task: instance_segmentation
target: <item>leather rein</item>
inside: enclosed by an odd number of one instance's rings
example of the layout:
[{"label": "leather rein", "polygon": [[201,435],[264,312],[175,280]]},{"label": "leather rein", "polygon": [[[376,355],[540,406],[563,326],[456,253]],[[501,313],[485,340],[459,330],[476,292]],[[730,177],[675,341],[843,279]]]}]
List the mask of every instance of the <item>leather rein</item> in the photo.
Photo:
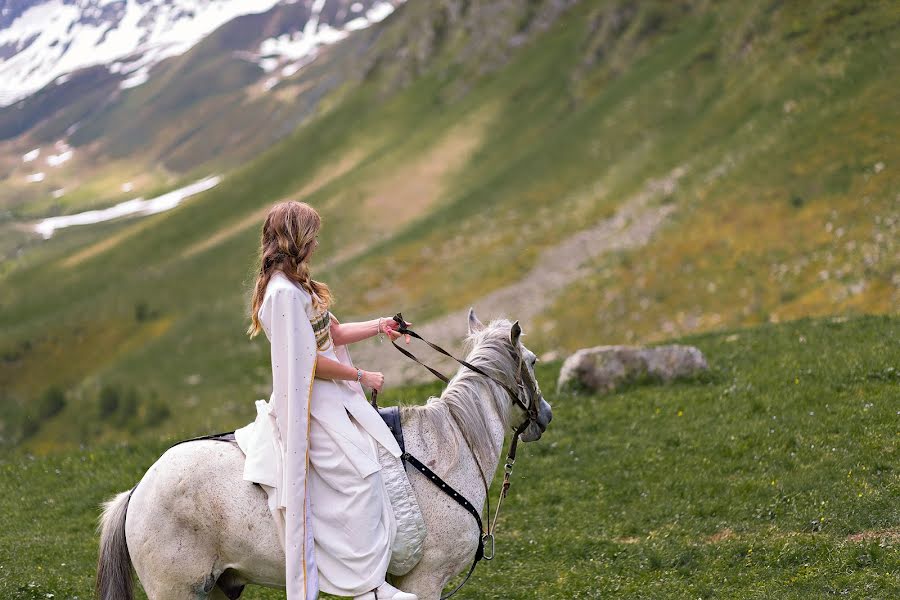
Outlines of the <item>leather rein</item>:
[{"label": "leather rein", "polygon": [[[400,312],[392,318],[398,325],[396,332],[414,337],[463,366],[487,378],[501,387],[508,393],[512,401],[526,413],[527,417],[519,427],[514,430],[505,462],[503,482],[492,524],[490,514],[489,485],[477,455],[467,440],[483,481],[487,506],[486,515],[488,526],[485,530],[479,513],[467,500],[420,461],[405,451],[401,458],[423,474],[450,497],[458,503],[474,517],[479,528],[479,541],[474,560],[464,580],[447,595],[441,596],[441,600],[445,600],[458,592],[468,580],[480,559],[491,560],[495,557],[494,533],[503,501],[508,494],[511,483],[510,479],[515,462],[519,437],[532,422],[538,423],[537,387],[527,369],[523,369],[523,361],[521,355],[513,347],[513,358],[517,360],[516,387],[524,393],[529,400],[527,405],[517,392],[504,382],[500,381],[480,368],[454,356],[439,346],[423,338],[413,330],[409,329]],[[399,345],[391,338],[392,345],[400,352],[428,370],[443,382],[449,384],[450,380],[440,372],[422,362],[413,354]],[[377,391],[373,389],[371,404],[377,409]],[[527,384],[523,379],[523,371],[528,376]],[[485,547],[489,544],[490,552],[486,554]]]}]

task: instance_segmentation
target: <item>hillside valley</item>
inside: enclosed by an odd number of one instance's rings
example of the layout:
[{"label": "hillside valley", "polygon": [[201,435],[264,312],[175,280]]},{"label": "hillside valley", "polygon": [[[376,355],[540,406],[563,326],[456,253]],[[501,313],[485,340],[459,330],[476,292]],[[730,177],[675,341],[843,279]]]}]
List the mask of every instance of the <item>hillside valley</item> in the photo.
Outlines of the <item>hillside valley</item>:
[{"label": "hillside valley", "polygon": [[[221,167],[222,183],[164,213],[62,230],[46,241],[12,226],[48,213],[45,195],[20,203],[6,219],[0,277],[0,397],[3,443],[43,453],[83,442],[186,436],[238,427],[252,418],[253,399],[267,397],[270,373],[267,342],[244,335],[261,221],[272,202],[295,197],[316,206],[325,221],[314,276],[330,283],[337,300],[333,310],[344,321],[402,312],[425,335],[458,350],[465,331],[464,311],[474,305],[482,320],[502,315],[521,320],[530,347],[550,359],[587,345],[652,342],[703,332],[821,316],[844,319],[863,314],[896,314],[900,303],[900,108],[894,82],[900,78],[900,16],[890,2],[785,2],[449,1],[433,4],[409,0],[382,21],[338,43],[298,74],[328,82],[337,68],[349,74],[315,92],[316,102],[283,136],[269,135],[266,111],[221,112],[224,123],[241,122],[247,153],[201,163]],[[130,99],[96,122],[97,144],[110,154],[120,133],[124,151],[107,168],[130,161],[163,191],[153,169],[168,172],[179,152],[200,157],[186,145],[171,153],[160,139],[135,154],[128,149],[157,118],[135,119],[133,115],[165,114],[165,79],[151,80],[129,96],[145,108],[130,113]],[[353,352],[356,363],[388,374],[388,389],[420,378],[389,345],[372,342]],[[230,145],[213,135],[206,103],[180,114],[198,126],[210,157]],[[205,43],[157,68],[187,73],[191,62],[220,75],[219,64],[200,61]],[[202,174],[185,163],[168,187]],[[73,212],[93,205],[90,193],[70,207]],[[136,125],[133,131],[109,125],[116,119]],[[300,111],[302,92],[285,104]],[[158,92],[145,106],[137,97]]]}]

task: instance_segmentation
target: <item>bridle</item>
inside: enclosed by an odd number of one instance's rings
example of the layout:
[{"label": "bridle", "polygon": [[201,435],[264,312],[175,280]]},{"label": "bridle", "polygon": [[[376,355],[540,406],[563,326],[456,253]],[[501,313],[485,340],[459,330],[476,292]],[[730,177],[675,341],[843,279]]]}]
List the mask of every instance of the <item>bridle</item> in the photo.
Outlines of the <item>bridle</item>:
[{"label": "bridle", "polygon": [[[527,368],[524,368],[524,360],[517,348],[511,348],[512,358],[517,361],[515,384],[519,391],[515,391],[507,384],[499,380],[475,365],[454,356],[441,347],[423,338],[413,330],[409,329],[400,312],[392,318],[398,325],[397,332],[404,335],[409,335],[425,343],[435,350],[445,355],[471,370],[489,379],[507,391],[513,403],[523,410],[527,417],[523,424],[518,428],[516,437],[526,429],[532,422],[538,423],[538,398],[537,386]],[[440,372],[420,361],[415,355],[398,345],[392,338],[392,345],[403,354],[427,369],[439,379],[448,385],[451,380]],[[527,403],[522,400],[522,394],[528,398]],[[523,376],[523,372],[527,377],[527,381]]]},{"label": "bridle", "polygon": [[[504,477],[492,524],[490,514],[489,487],[485,473],[479,459],[470,442],[466,441],[478,467],[485,489],[487,528],[483,527],[481,519],[474,507],[453,490],[417,459],[406,452],[402,458],[435,482],[446,492],[449,488],[452,497],[474,516],[480,531],[479,546],[470,570],[463,581],[447,595],[440,597],[444,600],[455,594],[468,580],[480,559],[491,560],[495,557],[494,533],[503,501],[508,494],[520,436],[533,423],[538,425],[539,397],[537,385],[530,372],[525,366],[523,358],[517,347],[511,346],[511,356],[517,363],[514,391],[509,385],[474,365],[451,354],[441,347],[425,339],[409,328],[399,311],[392,319],[397,323],[397,333],[416,338],[465,367],[485,377],[505,390],[513,403],[525,412],[526,418],[519,426],[514,429],[504,468]],[[428,370],[444,383],[449,384],[450,379],[440,372],[419,360],[414,354],[398,345],[392,338],[391,344],[400,352]],[[373,389],[371,403],[377,409],[377,391]],[[491,552],[484,552],[489,543]],[[527,402],[522,400],[522,396],[527,397]],[[461,433],[465,437],[464,431],[460,428]]]}]

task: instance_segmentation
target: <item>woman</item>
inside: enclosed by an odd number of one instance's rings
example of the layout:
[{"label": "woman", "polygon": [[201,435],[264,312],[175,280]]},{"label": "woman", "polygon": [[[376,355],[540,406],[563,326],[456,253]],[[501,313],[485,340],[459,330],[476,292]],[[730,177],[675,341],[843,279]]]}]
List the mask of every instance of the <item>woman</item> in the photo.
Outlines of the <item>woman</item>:
[{"label": "woman", "polygon": [[369,599],[417,600],[417,596],[397,590],[384,581],[397,524],[382,483],[375,444],[380,444],[397,457],[401,449],[376,411],[368,404],[360,384],[380,391],[384,375],[354,368],[344,345],[383,333],[394,339],[400,336],[392,319],[340,324],[328,310],[332,298],[328,286],[310,278],[310,260],[318,244],[317,237],[321,222],[316,210],[304,203],[289,201],[272,206],[262,228],[261,263],[251,304],[251,338],[263,329],[271,344],[273,391],[269,402],[257,401],[257,420],[236,432],[236,438],[246,457],[243,479],[259,483],[268,494],[269,506],[285,549],[287,600],[310,600],[316,598],[320,589],[331,594]]}]

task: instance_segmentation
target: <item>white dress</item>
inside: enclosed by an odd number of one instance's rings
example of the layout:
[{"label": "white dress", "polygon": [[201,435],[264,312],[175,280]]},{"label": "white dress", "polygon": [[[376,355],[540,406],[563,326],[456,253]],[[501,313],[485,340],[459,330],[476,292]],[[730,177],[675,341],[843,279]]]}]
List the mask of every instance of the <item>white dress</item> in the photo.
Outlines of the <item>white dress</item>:
[{"label": "white dress", "polygon": [[257,401],[257,420],[235,432],[237,442],[246,456],[243,478],[260,484],[268,495],[270,508],[286,554],[287,600],[313,600],[319,590],[342,597],[363,594],[383,583],[397,526],[382,482],[375,444],[379,443],[396,457],[401,452],[387,426],[368,402],[358,382],[314,379],[316,360],[320,356],[352,365],[347,348],[333,346],[328,325],[330,313],[315,310],[310,295],[277,270],[268,284],[258,315],[271,345],[273,389],[269,402]]}]

